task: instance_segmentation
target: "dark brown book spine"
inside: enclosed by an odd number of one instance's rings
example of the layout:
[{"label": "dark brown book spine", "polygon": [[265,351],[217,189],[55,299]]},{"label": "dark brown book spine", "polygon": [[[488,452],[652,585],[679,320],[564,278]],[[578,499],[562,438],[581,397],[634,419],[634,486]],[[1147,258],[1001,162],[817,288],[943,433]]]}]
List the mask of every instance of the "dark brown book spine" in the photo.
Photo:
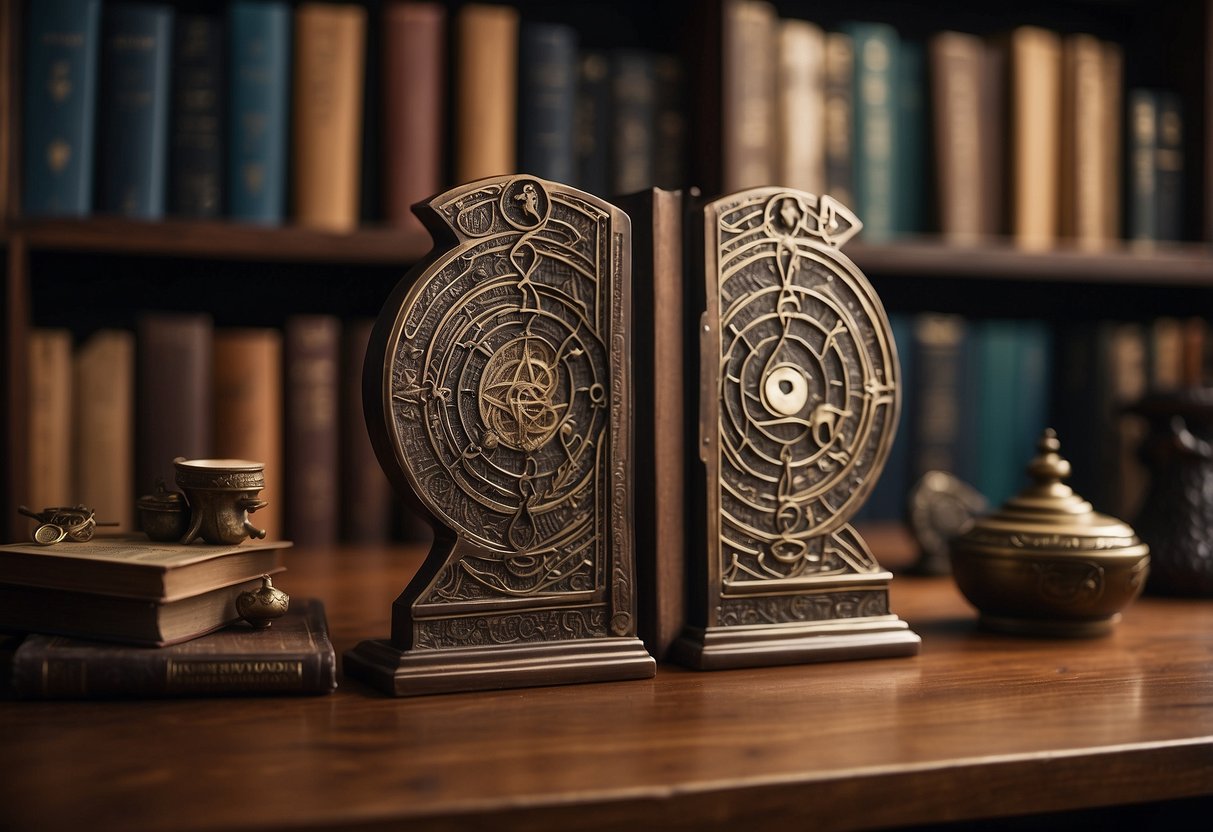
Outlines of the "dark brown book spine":
[{"label": "dark brown book spine", "polygon": [[170,489],[174,488],[173,460],[177,457],[204,458],[212,453],[212,357],[213,323],[208,315],[155,313],[144,316],[139,322],[137,335],[136,404],[136,438],[137,476],[135,487],[140,494],[153,493],[157,479],[163,479]]},{"label": "dark brown book spine", "polygon": [[635,369],[635,456],[637,471],[645,472],[634,480],[636,499],[635,526],[639,635],[654,658],[663,659],[684,625],[685,518],[684,505],[684,416],[682,246],[682,193],[654,188],[625,198],[620,204],[633,220],[633,253],[635,293],[633,297],[633,365]]},{"label": "dark brown book spine", "polygon": [[340,358],[341,328],[337,318],[323,315],[300,315],[287,319],[285,333],[285,441],[287,476],[285,493],[288,535],[299,545],[330,545],[336,542],[338,534],[339,490],[339,446],[338,365]]},{"label": "dark brown book spine", "polygon": [[383,192],[385,218],[394,225],[421,231],[423,227],[411,211],[411,205],[441,191],[442,181],[445,113],[446,31],[445,7],[437,3],[397,3],[386,7],[383,17],[383,141],[382,149],[385,180]]},{"label": "dark brown book spine", "polygon": [[49,699],[153,698],[179,696],[329,693],[336,687],[336,663],[322,603],[310,598],[299,603],[299,612],[290,612],[267,630],[253,631],[242,623],[180,645],[157,649],[111,645],[61,637],[31,635],[12,653],[12,689],[20,698]]},{"label": "dark brown book spine", "polygon": [[362,407],[362,375],[366,352],[374,322],[368,318],[347,322],[343,336],[342,372],[340,376],[342,413],[341,500],[342,538],[350,542],[373,544],[386,542],[391,538],[392,520],[392,497],[390,484],[378,461],[370,442]]}]

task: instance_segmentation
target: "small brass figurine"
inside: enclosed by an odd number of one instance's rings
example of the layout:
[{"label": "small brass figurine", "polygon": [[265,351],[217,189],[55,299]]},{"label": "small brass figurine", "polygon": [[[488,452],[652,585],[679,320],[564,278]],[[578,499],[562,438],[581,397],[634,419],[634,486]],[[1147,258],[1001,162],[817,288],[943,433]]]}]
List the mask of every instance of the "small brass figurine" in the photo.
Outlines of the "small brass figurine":
[{"label": "small brass figurine", "polygon": [[270,627],[273,620],[282,617],[289,609],[289,596],[282,590],[274,587],[270,575],[262,575],[262,585],[258,590],[241,592],[236,598],[236,608],[239,615],[255,629],[265,629]]},{"label": "small brass figurine", "polygon": [[950,575],[950,546],[953,539],[971,528],[976,518],[987,511],[988,505],[984,496],[970,485],[949,472],[933,470],[925,473],[911,489],[907,501],[907,516],[908,524],[919,547],[919,556],[911,568],[912,573],[923,575]]},{"label": "small brass figurine", "polygon": [[208,459],[188,460],[178,457],[174,462],[177,484],[183,491],[190,507],[190,525],[180,542],[187,544],[199,539],[211,544],[237,545],[247,538],[263,539],[267,533],[252,524],[248,515],[269,504],[256,496],[265,485],[263,463],[234,459]]},{"label": "small brass figurine", "polygon": [[66,507],[50,507],[36,513],[23,505],[18,507],[19,513],[39,522],[32,534],[32,540],[41,545],[52,545],[65,540],[73,542],[83,542],[92,539],[96,526],[117,526],[117,522],[108,522],[98,523],[94,518],[94,510],[82,505]]},{"label": "small brass figurine", "polygon": [[189,529],[190,523],[190,508],[182,493],[175,491],[168,491],[163,479],[157,479],[157,493],[140,497],[137,501],[137,507],[140,527],[151,540],[161,542],[173,542],[181,540]]},{"label": "small brass figurine", "polygon": [[1026,468],[1032,483],[993,514],[977,519],[970,530],[954,540],[951,553],[953,575],[962,593],[980,612],[980,623],[988,629],[1015,634],[1054,636],[1095,636],[1109,633],[1124,609],[1140,594],[1150,565],[1149,549],[1123,521],[1094,512],[1091,505],[1061,481],[1071,474],[1071,464],[1060,455],[1060,443],[1054,430],[1047,429],[1038,442],[1038,454]]}]

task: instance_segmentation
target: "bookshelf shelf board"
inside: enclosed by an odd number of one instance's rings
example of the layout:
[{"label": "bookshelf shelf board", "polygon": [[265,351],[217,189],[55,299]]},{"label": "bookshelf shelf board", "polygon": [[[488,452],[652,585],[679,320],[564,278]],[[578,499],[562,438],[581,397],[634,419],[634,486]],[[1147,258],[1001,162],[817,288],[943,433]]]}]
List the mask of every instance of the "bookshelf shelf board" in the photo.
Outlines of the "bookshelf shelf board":
[{"label": "bookshelf shelf board", "polygon": [[1059,281],[1104,284],[1195,286],[1213,286],[1213,247],[1206,244],[1155,244],[1148,248],[1118,242],[1104,249],[1057,248],[1042,252],[1026,251],[1006,242],[963,246],[925,238],[879,245],[854,244],[846,251],[865,272],[875,275],[945,278],[975,278],[1008,281]]},{"label": "bookshelf shelf board", "polygon": [[116,218],[97,217],[85,219],[26,220],[16,223],[10,235],[21,235],[32,251],[68,251],[223,259],[403,265],[417,261],[429,251],[430,241],[425,233],[384,227],[362,228],[345,234],[292,226],[264,227],[215,221],[170,220],[147,222]]}]

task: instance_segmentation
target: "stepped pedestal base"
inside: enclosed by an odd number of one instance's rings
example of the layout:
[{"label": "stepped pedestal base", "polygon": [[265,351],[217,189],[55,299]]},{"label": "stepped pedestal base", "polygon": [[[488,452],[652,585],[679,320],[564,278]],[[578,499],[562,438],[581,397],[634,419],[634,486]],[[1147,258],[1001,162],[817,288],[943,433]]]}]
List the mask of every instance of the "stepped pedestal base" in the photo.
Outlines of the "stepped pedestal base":
[{"label": "stepped pedestal base", "polygon": [[637,637],[589,639],[574,642],[419,650],[401,650],[386,640],[363,641],[342,656],[345,675],[363,681],[391,695],[400,696],[651,678],[655,673],[655,662]]},{"label": "stepped pedestal base", "polygon": [[709,670],[871,658],[914,656],[919,652],[920,638],[908,628],[906,623],[893,614],[871,618],[772,626],[755,625],[701,628],[687,627],[671,649],[670,660],[700,670]]}]

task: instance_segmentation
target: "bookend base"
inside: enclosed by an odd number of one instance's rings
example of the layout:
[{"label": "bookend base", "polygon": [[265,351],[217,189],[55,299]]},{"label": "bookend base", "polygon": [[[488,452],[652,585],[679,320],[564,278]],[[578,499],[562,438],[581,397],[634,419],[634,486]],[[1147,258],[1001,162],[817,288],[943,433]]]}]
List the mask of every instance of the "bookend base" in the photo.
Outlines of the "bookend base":
[{"label": "bookend base", "polygon": [[806,623],[797,625],[759,625],[701,628],[688,626],[672,646],[669,655],[670,660],[697,670],[712,670],[849,660],[916,656],[919,652],[921,640],[896,614],[870,618]]},{"label": "bookend base", "polygon": [[611,637],[553,644],[537,644],[439,649],[400,649],[387,640],[365,640],[343,655],[343,672],[392,696],[407,696],[567,684],[618,681],[653,678],[657,666],[638,638]]}]

